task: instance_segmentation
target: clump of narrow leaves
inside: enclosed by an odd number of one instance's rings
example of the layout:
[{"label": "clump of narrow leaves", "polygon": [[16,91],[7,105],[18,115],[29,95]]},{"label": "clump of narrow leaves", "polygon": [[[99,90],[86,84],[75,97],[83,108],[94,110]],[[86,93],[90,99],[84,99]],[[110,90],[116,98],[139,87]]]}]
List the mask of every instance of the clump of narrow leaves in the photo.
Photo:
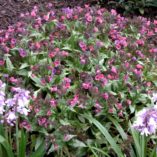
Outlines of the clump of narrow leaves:
[{"label": "clump of narrow leaves", "polygon": [[[50,3],[47,7],[47,12],[40,12],[37,6],[29,13],[21,14],[22,21],[13,26],[11,26],[6,30],[0,30],[0,46],[1,50],[0,63],[0,80],[5,83],[9,96],[12,88],[18,88],[28,90],[30,95],[28,115],[24,116],[19,115],[16,121],[16,132],[20,128],[26,129],[30,136],[34,133],[38,136],[44,137],[45,147],[45,152],[58,156],[76,156],[80,157],[85,156],[114,156],[117,154],[120,156],[129,156],[131,153],[131,144],[133,140],[129,140],[130,136],[129,129],[129,122],[134,115],[135,111],[151,105],[150,97],[156,89],[157,82],[156,71],[156,61],[157,49],[156,45],[157,33],[157,21],[150,22],[148,19],[141,17],[130,19],[123,17],[114,10],[108,12],[105,8],[91,7],[87,5],[83,8],[79,7],[71,8],[64,8],[60,10],[55,10]],[[4,120],[3,125],[7,126]],[[2,113],[1,117],[5,118]],[[43,140],[37,147],[42,144]]]}]

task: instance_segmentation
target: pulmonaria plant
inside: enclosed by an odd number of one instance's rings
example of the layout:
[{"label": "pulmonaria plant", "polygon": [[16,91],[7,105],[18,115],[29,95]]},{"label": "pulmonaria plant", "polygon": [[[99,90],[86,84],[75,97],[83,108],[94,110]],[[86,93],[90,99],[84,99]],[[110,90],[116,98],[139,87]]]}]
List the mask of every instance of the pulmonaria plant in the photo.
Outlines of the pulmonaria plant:
[{"label": "pulmonaria plant", "polygon": [[[147,136],[153,134],[157,133],[156,132],[157,126],[157,106],[156,104],[152,107],[148,108],[145,108],[137,113],[137,118],[133,125],[133,128],[141,133],[141,135],[145,135]],[[157,94],[153,94],[152,101],[153,99],[154,103],[156,103],[156,98],[157,100],[156,95]]]},{"label": "pulmonaria plant", "polygon": [[28,106],[29,103],[31,98],[30,93],[30,92],[24,89],[22,89],[18,87],[17,88],[13,87],[11,91],[13,92],[13,97],[11,98],[7,98],[7,94],[6,96],[5,91],[6,84],[4,83],[0,80],[0,88],[1,86],[0,95],[0,107],[1,123],[7,122],[6,123],[12,126],[14,125],[16,120],[18,117],[18,115],[22,115],[27,116],[29,111]]}]

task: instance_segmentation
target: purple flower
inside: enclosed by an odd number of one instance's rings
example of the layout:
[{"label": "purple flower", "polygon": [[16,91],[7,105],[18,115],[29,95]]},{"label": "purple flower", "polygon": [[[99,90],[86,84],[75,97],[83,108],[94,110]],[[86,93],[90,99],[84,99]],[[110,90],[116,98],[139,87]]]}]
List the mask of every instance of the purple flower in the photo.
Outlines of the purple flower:
[{"label": "purple flower", "polygon": [[68,18],[71,18],[73,14],[73,9],[71,9],[68,7],[69,8],[64,8],[62,9],[63,13],[65,13]]},{"label": "purple flower", "polygon": [[17,117],[16,116],[15,112],[9,111],[7,115],[6,116],[7,123],[11,125],[12,126],[13,126],[15,122]]},{"label": "purple flower", "polygon": [[26,57],[27,55],[27,53],[24,49],[20,48],[19,51],[20,56],[22,57]]},{"label": "purple flower", "polygon": [[147,136],[155,133],[157,128],[157,106],[155,105],[154,107],[150,108],[144,108],[142,111],[138,112],[136,121],[134,122],[133,127],[133,128],[141,133],[141,135],[145,135],[144,134]]},{"label": "purple flower", "polygon": [[5,102],[9,108],[14,106],[16,102],[15,103],[15,99],[11,98],[9,100],[8,98]]}]

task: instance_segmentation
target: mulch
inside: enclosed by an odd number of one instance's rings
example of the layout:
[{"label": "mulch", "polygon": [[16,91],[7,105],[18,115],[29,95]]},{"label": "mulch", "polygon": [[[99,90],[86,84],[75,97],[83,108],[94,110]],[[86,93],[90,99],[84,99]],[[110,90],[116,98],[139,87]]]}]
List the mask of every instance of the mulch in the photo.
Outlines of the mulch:
[{"label": "mulch", "polygon": [[70,0],[70,2],[69,4],[69,0],[0,0],[0,29],[4,29],[8,27],[10,25],[14,24],[18,21],[19,21],[21,12],[22,13],[29,12],[31,10],[32,10],[35,5],[40,7],[41,8],[45,8],[46,4],[51,3],[53,4],[55,8],[70,7],[78,6],[78,5],[82,6],[87,3],[94,4],[95,4],[96,0]]},{"label": "mulch", "polygon": [[[83,6],[86,4],[94,5],[98,3],[98,1],[102,1],[100,0],[0,0],[0,29],[5,29],[10,25],[12,25],[16,23],[16,22],[20,20],[20,14],[23,13],[29,12],[35,5],[38,6],[40,7],[38,8],[45,8],[45,7],[48,3],[52,3],[53,4],[55,8],[71,7],[78,6]],[[155,8],[146,8],[145,14],[144,16],[149,18],[152,19],[156,19],[157,17],[157,9]],[[113,6],[108,5],[107,2],[100,5],[108,9],[111,9]],[[118,12],[124,15],[124,10],[121,8],[115,8],[119,11]],[[141,15],[138,12],[131,15],[126,15],[131,17],[134,15],[136,16]],[[110,0],[106,0],[108,1]]]}]

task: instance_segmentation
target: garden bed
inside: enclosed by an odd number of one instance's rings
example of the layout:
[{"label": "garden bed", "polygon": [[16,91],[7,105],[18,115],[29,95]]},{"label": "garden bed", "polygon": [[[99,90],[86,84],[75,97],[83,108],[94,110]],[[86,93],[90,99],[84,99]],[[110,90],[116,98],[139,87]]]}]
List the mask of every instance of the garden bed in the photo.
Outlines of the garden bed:
[{"label": "garden bed", "polygon": [[149,20],[143,17],[128,18],[118,14],[116,10],[112,9],[110,11],[97,5],[93,6],[86,5],[82,7],[78,6],[72,8],[66,7],[58,9],[49,3],[43,11],[41,6],[34,6],[30,12],[20,13],[20,18],[17,23],[11,25],[6,29],[0,31],[0,116],[1,123],[0,128],[0,156],[11,157],[39,156],[72,157],[101,157],[108,156],[131,157],[136,156],[140,157],[140,152],[144,156],[151,156],[155,157],[156,151],[156,135],[157,123],[156,119],[157,111],[156,106],[157,96],[156,92],[157,86],[157,46],[157,20]]}]

